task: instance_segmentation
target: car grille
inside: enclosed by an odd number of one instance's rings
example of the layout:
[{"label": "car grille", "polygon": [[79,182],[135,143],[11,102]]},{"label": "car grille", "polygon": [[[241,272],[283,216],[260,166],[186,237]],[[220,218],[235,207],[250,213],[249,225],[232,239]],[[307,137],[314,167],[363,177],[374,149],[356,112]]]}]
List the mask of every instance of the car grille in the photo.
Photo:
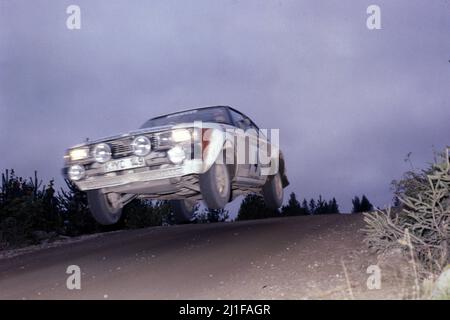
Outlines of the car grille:
[{"label": "car grille", "polygon": [[150,139],[152,145],[152,149],[154,150],[159,148],[160,144],[160,140],[158,136],[151,136]]},{"label": "car grille", "polygon": [[[127,138],[125,139],[117,140],[109,142],[109,143],[111,147],[112,153],[115,158],[126,156],[127,156],[133,153],[132,146],[131,147],[132,140],[131,138]],[[149,138],[151,142],[152,146],[152,150],[158,149],[159,145],[159,138],[155,136],[150,136]]]},{"label": "car grille", "polygon": [[115,157],[118,157],[127,155],[132,152],[131,142],[130,138],[125,140],[120,140],[112,141],[110,144],[112,152]]}]

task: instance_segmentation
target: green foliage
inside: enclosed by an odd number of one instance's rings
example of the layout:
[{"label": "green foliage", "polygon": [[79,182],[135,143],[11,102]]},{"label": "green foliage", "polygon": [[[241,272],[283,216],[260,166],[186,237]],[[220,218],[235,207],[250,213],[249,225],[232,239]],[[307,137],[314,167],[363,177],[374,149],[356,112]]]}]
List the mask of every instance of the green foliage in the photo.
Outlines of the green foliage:
[{"label": "green foliage", "polygon": [[314,212],[313,210],[312,212],[311,210],[312,214],[322,214],[339,213],[339,207],[335,198],[332,198],[332,200],[327,201],[323,199],[321,195],[320,194],[319,198],[316,203]]},{"label": "green foliage", "polygon": [[62,218],[59,211],[58,202],[55,196],[54,184],[51,180],[48,185],[41,187],[42,181],[37,178],[37,173],[35,172],[34,177],[27,180],[16,176],[14,170],[7,170],[2,175],[2,183],[0,191],[0,242],[3,247],[14,246],[21,243],[32,243],[36,241],[34,232],[38,230],[44,232],[53,232],[58,231],[62,224]]},{"label": "green foliage", "polygon": [[70,181],[65,179],[67,190],[61,189],[57,198],[60,210],[64,219],[63,223],[64,225],[64,234],[70,236],[74,236],[93,233],[101,231],[102,227],[96,222],[92,216],[88,207],[88,203],[86,193],[81,191]]},{"label": "green foliage", "polygon": [[81,191],[70,181],[66,180],[66,188],[61,190],[57,193],[54,188],[53,179],[45,187],[35,171],[34,178],[25,179],[16,176],[14,170],[6,170],[2,175],[2,182],[0,190],[0,247],[12,247],[34,243],[44,240],[51,235],[77,236],[85,234],[115,230],[123,228],[140,228],[173,222],[170,204],[166,201],[159,201],[155,203],[145,200],[135,200],[124,208],[123,219],[115,226],[102,226],[97,223],[92,216],[89,209],[86,193]]},{"label": "green foliage", "polygon": [[260,219],[280,216],[280,212],[277,210],[269,209],[265,204],[263,197],[257,194],[248,194],[244,199],[241,204],[236,220],[243,220]]},{"label": "green foliage", "polygon": [[320,214],[339,213],[339,207],[335,198],[326,202],[320,195],[318,200],[310,199],[309,204],[306,199],[303,200],[301,205],[297,200],[296,195],[292,192],[289,199],[288,204],[282,207],[282,214],[285,216],[308,215],[311,214]]},{"label": "green foliage", "polygon": [[360,210],[360,212],[368,212],[373,211],[373,206],[365,195],[363,195],[361,199]]},{"label": "green foliage", "polygon": [[[173,215],[168,201],[153,202],[148,200],[136,199],[124,207],[122,219],[115,226],[101,226],[95,221],[90,212],[86,193],[81,191],[69,180],[65,180],[66,186],[59,191],[55,191],[53,179],[45,185],[38,177],[36,171],[32,178],[26,179],[16,176],[14,170],[6,170],[2,175],[0,194],[0,247],[19,246],[38,242],[49,239],[49,235],[75,236],[92,233],[108,231],[126,228],[131,229],[174,223]],[[305,198],[300,205],[295,193],[291,193],[287,205],[282,207],[283,216],[303,215],[338,212],[338,206],[335,199],[326,202],[320,195],[318,201],[311,199],[309,203]],[[282,216],[279,210],[268,209],[265,204],[262,196],[254,194],[245,196],[238,213],[237,220],[257,219]],[[218,222],[225,221],[230,217],[227,210],[210,210],[206,209],[196,215],[197,222]]]},{"label": "green foliage", "polygon": [[373,206],[365,195],[364,194],[361,198],[361,199],[357,196],[355,196],[352,200],[353,207],[352,209],[352,213],[357,213],[368,212],[373,211]]},{"label": "green foliage", "polygon": [[135,199],[123,208],[123,220],[125,228],[132,229],[144,228],[146,227],[160,225],[162,224],[163,218],[161,214],[156,214],[158,211],[158,205],[156,204],[154,205],[151,201],[147,200],[139,199]]},{"label": "green foliage", "polygon": [[172,223],[172,214],[170,204],[166,201],[154,201],[143,199],[136,199],[124,207],[123,212],[123,227],[129,229],[133,229],[144,228],[154,226],[158,226],[169,223]]},{"label": "green foliage", "polygon": [[330,214],[331,213],[340,213],[339,206],[336,199],[333,196],[332,200],[330,200],[328,204]]},{"label": "green foliage", "polygon": [[317,206],[316,205],[316,201],[314,199],[310,199],[309,204],[309,210],[310,214],[314,214],[316,211]]},{"label": "green foliage", "polygon": [[359,197],[357,196],[355,196],[352,200],[352,206],[353,204],[352,213],[360,213],[361,211],[361,202]]},{"label": "green foliage", "polygon": [[312,214],[311,213],[309,209],[308,203],[306,199],[305,198],[302,202],[302,203],[301,207],[305,214],[306,215]]},{"label": "green foliage", "polygon": [[283,215],[288,216],[304,215],[307,214],[304,209],[300,204],[296,197],[296,196],[294,192],[290,193],[290,197],[287,205],[283,206],[282,207],[281,211]]},{"label": "green foliage", "polygon": [[223,209],[212,209],[206,208],[201,212],[196,214],[196,222],[201,223],[209,223],[224,222],[229,218],[229,214],[227,210]]}]

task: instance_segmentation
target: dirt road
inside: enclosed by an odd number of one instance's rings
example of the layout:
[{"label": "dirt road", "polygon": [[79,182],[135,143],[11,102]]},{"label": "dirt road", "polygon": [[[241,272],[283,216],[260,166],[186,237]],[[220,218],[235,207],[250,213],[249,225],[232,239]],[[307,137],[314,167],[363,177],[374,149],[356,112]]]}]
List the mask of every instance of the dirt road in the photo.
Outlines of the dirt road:
[{"label": "dirt road", "polygon": [[[373,261],[362,243],[362,234],[358,231],[363,224],[361,215],[322,215],[227,223],[158,227],[133,231],[124,231],[101,235],[97,237],[0,260],[0,299],[233,299],[348,299],[352,297],[344,274],[343,261],[348,273],[353,296],[357,298],[369,298],[386,297],[380,292],[368,291],[366,287],[366,269]],[[81,270],[81,290],[69,290],[66,286],[67,277],[66,270],[69,265],[78,265]]]}]

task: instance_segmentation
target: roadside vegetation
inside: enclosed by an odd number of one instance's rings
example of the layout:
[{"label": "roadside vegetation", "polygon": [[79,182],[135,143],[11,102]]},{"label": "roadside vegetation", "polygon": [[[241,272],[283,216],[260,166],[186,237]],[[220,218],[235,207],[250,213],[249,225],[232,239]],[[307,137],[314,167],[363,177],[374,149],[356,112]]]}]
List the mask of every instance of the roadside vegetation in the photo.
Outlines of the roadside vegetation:
[{"label": "roadside vegetation", "polygon": [[[35,244],[71,237],[102,232],[129,229],[135,229],[153,226],[170,225],[174,223],[169,201],[153,201],[137,199],[133,201],[124,208],[124,213],[119,223],[113,226],[101,226],[92,218],[89,208],[86,194],[78,189],[70,181],[66,180],[66,186],[56,191],[53,179],[46,183],[38,177],[37,171],[31,178],[24,178],[17,175],[14,170],[6,170],[1,174],[0,197],[0,249],[12,248]],[[292,192],[289,196],[287,203],[278,210],[268,209],[262,196],[251,194],[244,197],[236,216],[235,220],[244,220],[319,214],[335,214],[340,212],[338,203],[334,197],[327,201],[321,196],[317,199],[309,199],[297,200],[296,194]],[[211,210],[198,206],[195,215],[195,223],[210,223],[230,221],[230,213],[226,210]],[[359,205],[353,204],[353,212],[362,212],[361,206],[368,201],[364,195],[361,200],[357,197]]]},{"label": "roadside vegetation", "polygon": [[[435,161],[428,168],[421,170],[412,170],[405,173],[401,179],[392,183],[394,195],[394,207],[365,213],[366,226],[365,231],[365,241],[370,249],[378,253],[381,260],[390,257],[391,261],[403,261],[404,275],[409,276],[413,281],[413,290],[410,294],[411,298],[430,297],[450,298],[450,271],[449,267],[450,259],[450,173],[449,150],[444,153],[437,155]],[[434,283],[440,274],[447,279],[446,292],[436,293],[436,285],[432,291],[430,284]],[[445,276],[443,270],[447,270]]]}]

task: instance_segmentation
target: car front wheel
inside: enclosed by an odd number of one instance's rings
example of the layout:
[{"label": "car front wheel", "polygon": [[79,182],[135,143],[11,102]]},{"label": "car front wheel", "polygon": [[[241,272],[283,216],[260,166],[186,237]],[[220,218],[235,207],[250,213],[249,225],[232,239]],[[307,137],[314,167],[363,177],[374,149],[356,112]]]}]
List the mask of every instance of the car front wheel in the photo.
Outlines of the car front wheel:
[{"label": "car front wheel", "polygon": [[281,207],[283,199],[283,187],[281,179],[279,172],[278,174],[268,177],[262,191],[263,191],[264,200],[267,207],[274,209]]},{"label": "car front wheel", "polygon": [[103,193],[98,190],[87,191],[87,197],[90,210],[94,218],[99,224],[106,225],[110,225],[114,224],[118,222],[122,214],[122,208],[113,206],[110,200],[107,195]]},{"label": "car front wheel", "polygon": [[200,190],[204,201],[206,205],[209,209],[223,209],[230,199],[231,191],[230,176],[227,168],[225,164],[214,163],[207,172],[201,174],[199,178]]}]

